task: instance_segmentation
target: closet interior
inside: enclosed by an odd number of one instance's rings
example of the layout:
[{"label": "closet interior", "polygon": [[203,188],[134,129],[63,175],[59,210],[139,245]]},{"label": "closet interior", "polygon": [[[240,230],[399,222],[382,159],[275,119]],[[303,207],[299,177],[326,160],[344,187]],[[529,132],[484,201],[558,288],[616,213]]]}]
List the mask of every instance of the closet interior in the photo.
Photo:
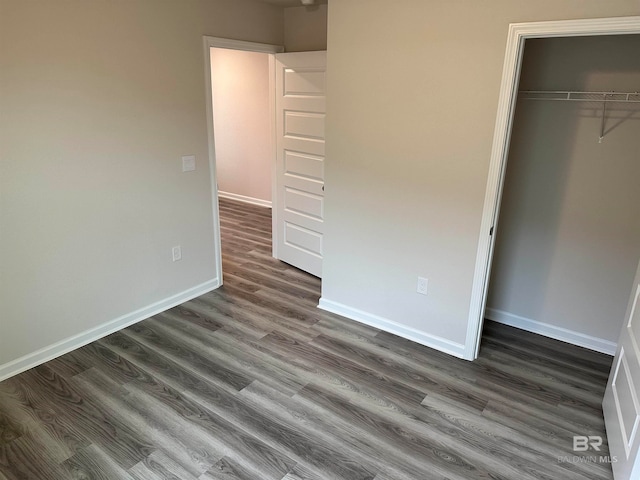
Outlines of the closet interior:
[{"label": "closet interior", "polygon": [[534,39],[526,41],[499,218],[496,228],[496,241],[487,301],[486,318],[613,355],[624,316],[640,252],[640,93],[640,35],[620,35]]}]

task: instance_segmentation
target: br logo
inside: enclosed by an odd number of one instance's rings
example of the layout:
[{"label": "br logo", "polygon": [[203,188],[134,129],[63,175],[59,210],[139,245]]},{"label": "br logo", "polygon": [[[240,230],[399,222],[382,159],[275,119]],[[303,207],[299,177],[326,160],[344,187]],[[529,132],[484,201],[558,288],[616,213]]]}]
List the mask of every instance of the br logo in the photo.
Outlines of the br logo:
[{"label": "br logo", "polygon": [[602,445],[603,441],[601,436],[573,436],[573,451],[578,452],[583,452],[592,449],[596,451],[600,451],[600,446]]}]

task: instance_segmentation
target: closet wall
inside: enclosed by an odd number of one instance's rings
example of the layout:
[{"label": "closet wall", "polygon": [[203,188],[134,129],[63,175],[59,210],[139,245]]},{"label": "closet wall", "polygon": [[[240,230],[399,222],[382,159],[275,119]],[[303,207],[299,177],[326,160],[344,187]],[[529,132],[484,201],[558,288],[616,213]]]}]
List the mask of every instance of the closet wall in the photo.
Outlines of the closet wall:
[{"label": "closet wall", "polygon": [[[602,104],[596,103],[518,100],[497,235],[486,317],[558,338],[613,353],[622,322],[640,252],[640,105],[608,106],[604,140],[599,144]],[[520,86],[520,90],[640,91],[640,36],[622,36],[527,40]]]}]

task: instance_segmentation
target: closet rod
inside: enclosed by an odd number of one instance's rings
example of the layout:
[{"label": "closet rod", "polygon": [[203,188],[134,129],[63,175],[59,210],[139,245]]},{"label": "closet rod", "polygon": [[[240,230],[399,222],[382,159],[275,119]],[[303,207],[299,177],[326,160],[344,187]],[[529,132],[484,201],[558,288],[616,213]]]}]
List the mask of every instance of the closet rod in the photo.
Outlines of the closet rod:
[{"label": "closet rod", "polygon": [[640,92],[596,92],[574,91],[519,91],[519,98],[527,100],[573,101],[592,102],[599,102],[634,103],[640,103]]}]

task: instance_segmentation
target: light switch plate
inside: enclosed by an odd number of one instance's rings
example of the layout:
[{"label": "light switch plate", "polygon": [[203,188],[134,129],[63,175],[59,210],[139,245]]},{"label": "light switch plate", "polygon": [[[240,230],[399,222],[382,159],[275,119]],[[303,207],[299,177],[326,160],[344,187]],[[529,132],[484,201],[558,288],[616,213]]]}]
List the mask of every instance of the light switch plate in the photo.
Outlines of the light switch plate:
[{"label": "light switch plate", "polygon": [[196,159],[195,155],[185,155],[187,156],[182,156],[182,171],[185,172],[191,171],[195,171],[196,167]]}]

